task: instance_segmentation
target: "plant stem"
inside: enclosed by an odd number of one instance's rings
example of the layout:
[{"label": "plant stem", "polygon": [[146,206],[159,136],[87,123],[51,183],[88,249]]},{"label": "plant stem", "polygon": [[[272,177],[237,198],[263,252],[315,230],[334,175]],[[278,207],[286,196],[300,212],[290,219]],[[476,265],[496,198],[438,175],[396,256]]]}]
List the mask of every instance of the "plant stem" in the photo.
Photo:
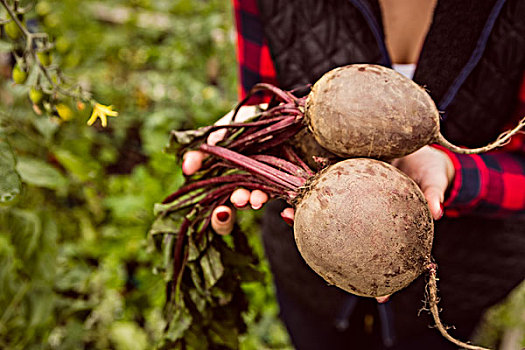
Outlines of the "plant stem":
[{"label": "plant stem", "polygon": [[206,153],[214,155],[227,161],[232,163],[240,168],[245,170],[253,174],[262,176],[270,181],[286,187],[289,189],[294,190],[304,185],[306,179],[295,176],[285,173],[265,164],[256,161],[246,156],[219,146],[211,146],[206,144],[202,144],[199,149]]}]

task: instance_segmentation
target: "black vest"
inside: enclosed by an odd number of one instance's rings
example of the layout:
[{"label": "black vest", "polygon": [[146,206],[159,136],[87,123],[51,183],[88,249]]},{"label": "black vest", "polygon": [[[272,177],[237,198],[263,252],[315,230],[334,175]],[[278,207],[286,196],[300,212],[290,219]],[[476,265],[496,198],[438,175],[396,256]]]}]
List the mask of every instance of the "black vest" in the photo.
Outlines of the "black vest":
[{"label": "black vest", "polygon": [[[441,131],[453,143],[471,147],[485,145],[497,136],[513,115],[525,66],[525,0],[439,0],[434,13],[433,21],[423,47],[415,74],[414,80],[427,89],[443,114]],[[313,83],[325,72],[335,67],[358,62],[376,63],[387,66],[391,64],[385,45],[378,0],[257,0],[264,30],[276,68],[280,86],[289,89]],[[502,220],[468,216],[455,219],[445,218],[437,222],[433,254],[440,268],[443,318],[457,324],[460,331],[462,318],[475,312],[478,317],[484,309],[500,300],[525,277],[525,219],[517,217]],[[284,251],[282,247],[293,246],[291,234],[266,234],[265,244],[269,251],[275,278],[282,288],[293,290],[306,303],[334,304],[334,313],[342,299],[337,291],[322,300],[316,297],[324,292],[314,286],[309,289],[298,272],[303,263],[292,259],[290,250]],[[423,277],[393,298],[393,306],[398,315],[417,315],[423,295]],[[410,329],[398,328],[398,334],[402,337],[407,332],[416,332],[418,327],[425,328],[433,322],[426,320]],[[267,226],[278,225],[279,218],[275,218],[276,222]],[[267,220],[272,221],[271,215],[267,215]]]},{"label": "black vest", "polygon": [[[422,50],[415,74],[414,80],[428,90],[443,115],[442,131],[452,142],[471,147],[483,145],[494,139],[508,122],[514,108],[519,87],[525,67],[525,2],[516,0],[485,0],[481,1],[441,0],[436,7],[432,24]],[[377,0],[258,0],[264,30],[277,71],[280,86],[289,89],[315,82],[322,74],[335,67],[353,63],[374,63],[390,66],[390,60],[384,44],[380,10]]]}]

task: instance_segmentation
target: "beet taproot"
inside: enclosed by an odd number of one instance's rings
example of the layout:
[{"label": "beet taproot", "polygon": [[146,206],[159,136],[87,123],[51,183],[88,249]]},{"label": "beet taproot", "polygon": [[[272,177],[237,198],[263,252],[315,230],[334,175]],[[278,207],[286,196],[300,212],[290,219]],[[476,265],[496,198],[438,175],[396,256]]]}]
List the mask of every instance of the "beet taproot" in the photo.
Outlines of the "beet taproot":
[{"label": "beet taproot", "polygon": [[345,160],[329,167],[307,184],[303,194],[297,202],[294,226],[294,233],[297,246],[302,256],[312,269],[330,283],[353,294],[370,297],[377,297],[391,294],[404,288],[424,271],[430,262],[433,233],[433,221],[425,199],[420,189],[411,179],[389,164],[371,159],[361,158]]},{"label": "beet taproot", "polygon": [[457,153],[470,154],[486,152],[503,145],[525,125],[525,118],[512,130],[504,133],[494,142],[484,147],[469,149],[459,147],[450,143],[440,134],[439,112],[430,95],[421,87],[403,75],[389,68],[371,64],[355,64],[333,69],[324,75],[314,84],[305,104],[305,120],[318,143],[328,150],[342,157],[369,157],[389,160],[407,155],[428,144],[437,143]]}]

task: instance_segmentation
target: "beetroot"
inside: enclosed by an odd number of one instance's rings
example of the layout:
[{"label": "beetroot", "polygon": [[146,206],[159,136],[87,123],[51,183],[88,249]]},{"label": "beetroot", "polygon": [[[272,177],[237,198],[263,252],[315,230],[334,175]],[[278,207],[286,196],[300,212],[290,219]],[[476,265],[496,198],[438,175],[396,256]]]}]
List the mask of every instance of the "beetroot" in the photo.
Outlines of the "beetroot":
[{"label": "beetroot", "polygon": [[369,64],[355,64],[337,68],[327,73],[313,85],[310,94],[302,98],[295,97],[292,93],[281,90],[269,84],[258,84],[252,89],[251,94],[261,91],[269,91],[280,103],[254,118],[254,122],[262,116],[270,116],[295,117],[286,120],[282,119],[278,129],[282,132],[290,131],[300,125],[306,125],[321,148],[341,157],[365,157],[389,160],[407,155],[428,144],[437,143],[457,153],[470,154],[486,152],[506,144],[525,124],[525,118],[513,129],[503,133],[494,142],[483,147],[472,149],[462,148],[452,144],[443,137],[439,131],[439,113],[433,101],[424,89],[409,79],[391,69],[381,66]]},{"label": "beetroot", "polygon": [[433,101],[425,90],[406,77],[388,68],[374,65],[358,64],[335,69],[325,74],[313,87],[306,101],[306,109],[305,118],[311,131],[320,145],[343,157],[352,157],[361,156],[390,159],[404,156],[434,141],[439,133],[439,114]]},{"label": "beetroot", "polygon": [[368,157],[384,159],[392,159],[407,155],[428,144],[437,143],[457,153],[468,154],[487,152],[506,143],[525,123],[525,118],[510,132],[501,135],[497,141],[484,147],[473,149],[464,149],[450,143],[439,133],[439,113],[432,99],[423,88],[404,76],[386,67],[368,64],[355,64],[331,70],[315,83],[306,101],[306,109],[305,118],[309,128],[321,146],[342,157]]},{"label": "beetroot", "polygon": [[391,294],[405,287],[423,272],[429,264],[433,235],[433,221],[425,199],[418,186],[409,178],[391,165],[378,161],[362,158],[343,161],[329,167],[307,184],[296,204],[294,231],[297,246],[303,257],[310,267],[330,283],[354,294],[371,297],[377,297]]}]

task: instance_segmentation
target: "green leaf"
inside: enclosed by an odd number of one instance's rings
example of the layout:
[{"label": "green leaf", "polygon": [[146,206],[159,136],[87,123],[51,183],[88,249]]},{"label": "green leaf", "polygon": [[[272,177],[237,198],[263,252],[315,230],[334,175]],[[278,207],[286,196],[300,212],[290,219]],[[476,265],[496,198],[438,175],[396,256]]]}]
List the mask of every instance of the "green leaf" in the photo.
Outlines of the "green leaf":
[{"label": "green leaf", "polygon": [[43,135],[46,140],[46,141],[50,141],[53,135],[58,131],[59,127],[59,125],[55,122],[48,118],[40,118],[32,121],[36,129]]},{"label": "green leaf", "polygon": [[178,219],[174,213],[169,215],[162,215],[157,217],[153,223],[149,231],[149,235],[166,234],[177,234],[179,230],[180,224],[180,216]]},{"label": "green leaf", "polygon": [[194,324],[190,329],[185,335],[184,339],[187,345],[187,349],[198,350],[206,350],[214,348],[208,343],[208,339],[202,334],[202,330]]},{"label": "green leaf", "polygon": [[184,145],[188,145],[200,138],[205,137],[214,126],[207,126],[194,130],[183,130],[185,131],[173,130],[171,131],[168,149],[170,151],[176,151],[180,146]]},{"label": "green leaf", "polygon": [[24,182],[35,186],[56,189],[64,188],[67,184],[66,178],[56,169],[44,161],[35,158],[21,157],[18,160],[16,168],[21,177]]},{"label": "green leaf", "polygon": [[199,313],[204,313],[206,306],[207,299],[196,289],[192,289],[188,292],[192,301],[197,309]]},{"label": "green leaf", "polygon": [[16,198],[20,194],[21,186],[20,178],[16,170],[16,163],[14,155],[11,148],[4,135],[0,131],[0,203],[4,203],[9,202]]},{"label": "green leaf", "polygon": [[206,251],[200,260],[200,264],[203,272],[206,288],[211,288],[220,278],[224,272],[224,267],[221,261],[221,256],[219,252],[211,245]]},{"label": "green leaf", "polygon": [[55,151],[55,155],[58,160],[62,166],[64,166],[67,170],[81,181],[87,181],[93,178],[95,178],[100,167],[100,164],[91,162],[85,159],[81,158],[69,151],[64,149],[60,149]]},{"label": "green leaf", "polygon": [[121,321],[113,324],[110,330],[110,337],[115,346],[116,350],[143,350],[148,349],[148,339],[146,333],[135,323],[127,321]]},{"label": "green leaf", "polygon": [[183,337],[184,333],[190,326],[193,320],[191,315],[187,308],[182,303],[177,305],[177,308],[166,332],[166,338],[171,341],[175,341]]},{"label": "green leaf", "polygon": [[0,222],[6,226],[7,230],[6,232],[10,234],[12,243],[16,248],[17,254],[25,260],[29,260],[37,248],[39,248],[39,243],[42,233],[42,222],[39,216],[35,212],[26,210],[14,209],[0,211]]},{"label": "green leaf", "polygon": [[223,323],[220,321],[216,321],[211,324],[210,337],[215,344],[220,344],[230,349],[238,349],[239,346],[238,341],[239,336],[237,328],[231,326]]}]

